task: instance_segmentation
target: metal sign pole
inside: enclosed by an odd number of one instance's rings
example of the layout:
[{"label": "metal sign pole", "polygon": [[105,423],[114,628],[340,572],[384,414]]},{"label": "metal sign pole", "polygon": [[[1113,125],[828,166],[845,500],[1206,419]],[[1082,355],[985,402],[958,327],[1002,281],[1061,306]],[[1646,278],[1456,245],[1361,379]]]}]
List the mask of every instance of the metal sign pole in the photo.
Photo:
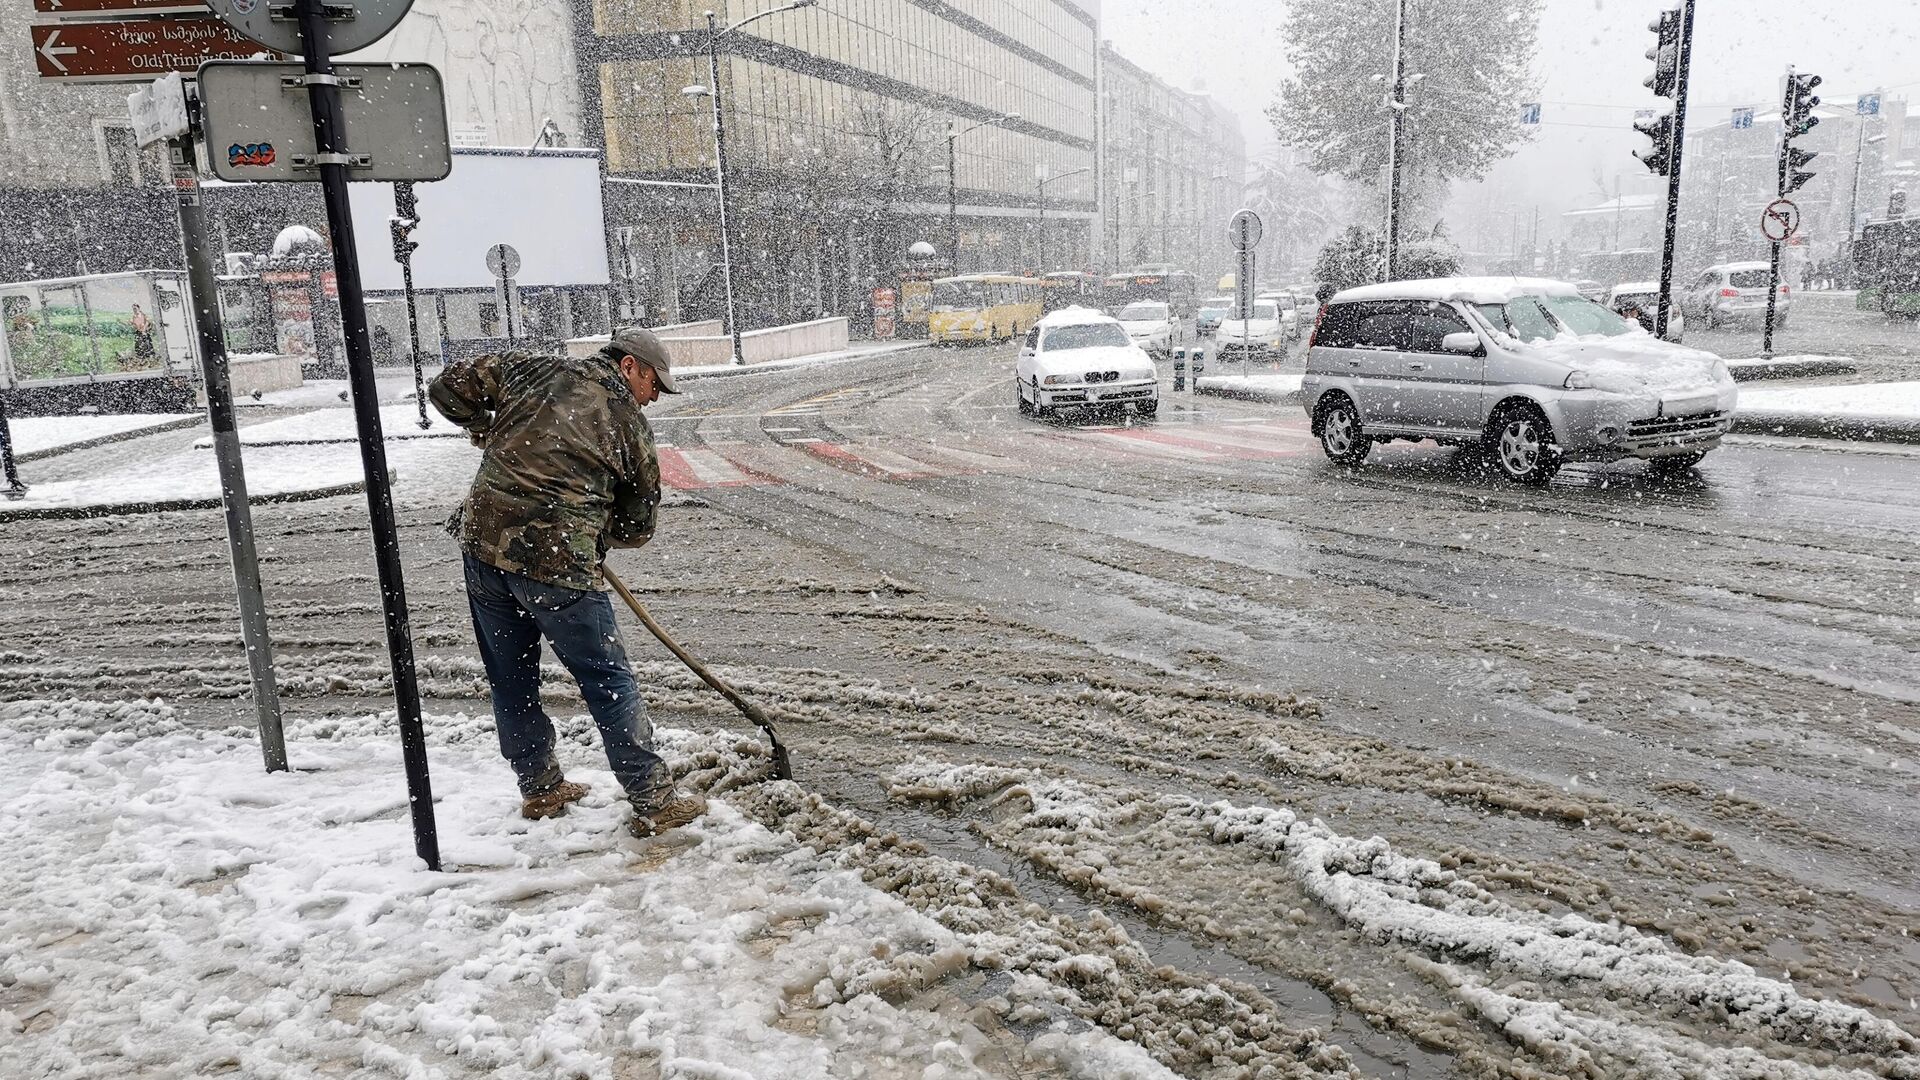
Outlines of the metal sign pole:
[{"label": "metal sign pole", "polygon": [[424,431],[432,426],[428,414],[416,297],[411,264],[413,251],[419,246],[409,238],[418,222],[417,202],[411,180],[394,183],[396,214],[391,228],[395,257],[402,269],[404,295],[409,327],[409,338],[418,412],[418,425]]},{"label": "metal sign pole", "polygon": [[1655,336],[1668,340],[1672,307],[1671,294],[1679,216],[1693,41],[1695,0],[1685,0],[1681,20],[1681,35],[1676,62],[1676,77],[1674,119],[1668,174],[1668,193],[1656,314]]},{"label": "metal sign pole", "polygon": [[0,394],[0,472],[3,472],[6,486],[2,493],[8,500],[17,500],[25,497],[29,489],[20,479],[13,451],[13,443],[4,394]]},{"label": "metal sign pole", "polygon": [[316,142],[316,161],[330,228],[342,326],[346,340],[348,376],[362,454],[375,557],[381,589],[416,851],[431,870],[440,870],[440,858],[400,551],[387,467],[375,377],[347,185],[348,148],[338,79],[332,71],[326,4],[321,0],[294,0]]},{"label": "metal sign pole", "polygon": [[202,371],[214,452],[221,483],[227,535],[241,621],[242,642],[247,651],[262,751],[268,772],[286,771],[289,767],[254,532],[231,391],[227,353],[209,237],[197,171],[196,139],[191,130],[168,141],[182,243],[186,255],[191,311]]}]

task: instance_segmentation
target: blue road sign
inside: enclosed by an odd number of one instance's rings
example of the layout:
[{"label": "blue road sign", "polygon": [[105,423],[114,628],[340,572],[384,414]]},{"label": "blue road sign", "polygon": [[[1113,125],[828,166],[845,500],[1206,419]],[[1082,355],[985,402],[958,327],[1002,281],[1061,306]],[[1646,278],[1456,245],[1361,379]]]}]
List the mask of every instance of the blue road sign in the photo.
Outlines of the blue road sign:
[{"label": "blue road sign", "polygon": [[1541,105],[1537,103],[1523,103],[1521,107],[1521,118],[1520,122],[1524,125],[1538,125],[1541,121]]},{"label": "blue road sign", "polygon": [[1857,116],[1876,116],[1880,115],[1881,96],[1877,93],[1860,95],[1857,100],[1856,107]]},{"label": "blue road sign", "polygon": [[1754,108],[1734,108],[1732,112],[1731,128],[1736,130],[1751,129],[1753,125],[1755,112]]}]

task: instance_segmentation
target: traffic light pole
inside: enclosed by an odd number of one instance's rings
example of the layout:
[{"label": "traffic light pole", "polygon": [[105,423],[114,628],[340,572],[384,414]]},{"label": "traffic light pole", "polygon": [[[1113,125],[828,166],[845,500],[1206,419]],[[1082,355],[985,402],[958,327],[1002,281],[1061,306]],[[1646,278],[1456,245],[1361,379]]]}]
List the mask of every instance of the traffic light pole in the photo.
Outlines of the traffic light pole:
[{"label": "traffic light pole", "polygon": [[1395,10],[1395,40],[1392,64],[1393,70],[1392,98],[1389,104],[1390,113],[1389,184],[1385,269],[1385,280],[1396,280],[1399,258],[1402,206],[1403,147],[1402,143],[1405,85],[1403,52],[1405,32],[1405,0],[1397,0]]},{"label": "traffic light pole", "polygon": [[1672,304],[1671,296],[1678,224],[1694,22],[1695,0],[1684,0],[1681,18],[1681,30],[1676,73],[1674,120],[1668,172],[1669,185],[1656,316],[1655,335],[1663,340],[1668,337]]},{"label": "traffic light pole", "polygon": [[340,318],[346,342],[348,378],[362,456],[375,557],[381,593],[416,852],[430,870],[439,871],[441,864],[429,775],[415,661],[387,463],[357,249],[348,194],[347,164],[349,156],[339,82],[332,65],[327,19],[328,5],[322,0],[295,0],[293,7],[301,38],[306,88],[314,125],[318,166],[338,284]]},{"label": "traffic light pole", "polygon": [[[1790,65],[1787,69],[1781,114],[1782,129],[1778,160],[1777,197],[1784,199],[1788,192],[1789,159],[1799,88],[1794,68]],[[1773,240],[1770,244],[1770,280],[1765,317],[1761,357],[1768,360],[1774,356],[1773,343],[1776,319],[1783,245],[1781,241]]]}]

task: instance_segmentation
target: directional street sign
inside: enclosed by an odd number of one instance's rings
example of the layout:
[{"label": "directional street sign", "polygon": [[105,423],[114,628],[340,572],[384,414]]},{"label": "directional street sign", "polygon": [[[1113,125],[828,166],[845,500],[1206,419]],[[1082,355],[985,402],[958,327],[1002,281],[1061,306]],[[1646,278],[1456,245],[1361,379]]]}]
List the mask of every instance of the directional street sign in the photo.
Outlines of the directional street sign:
[{"label": "directional street sign", "polygon": [[141,18],[31,26],[31,42],[40,78],[71,82],[150,81],[170,71],[190,72],[207,60],[248,58],[268,52],[258,44],[215,19],[202,17]]},{"label": "directional street sign", "polygon": [[206,0],[34,0],[34,12],[55,18],[96,18],[106,14],[158,14],[181,13],[206,15],[211,13]]},{"label": "directional street sign", "polygon": [[1762,216],[1762,228],[1766,238],[1775,243],[1783,242],[1794,236],[1798,231],[1800,223],[1800,212],[1795,203],[1785,199],[1779,199],[1767,206]]},{"label": "directional street sign", "polygon": [[[214,175],[226,181],[311,181],[317,179],[315,130],[301,63],[286,62],[210,62],[198,70],[204,137]],[[444,179],[452,170],[443,85],[440,73],[430,65],[415,63],[338,63],[343,128],[349,153],[348,178],[355,181],[432,181]]]}]

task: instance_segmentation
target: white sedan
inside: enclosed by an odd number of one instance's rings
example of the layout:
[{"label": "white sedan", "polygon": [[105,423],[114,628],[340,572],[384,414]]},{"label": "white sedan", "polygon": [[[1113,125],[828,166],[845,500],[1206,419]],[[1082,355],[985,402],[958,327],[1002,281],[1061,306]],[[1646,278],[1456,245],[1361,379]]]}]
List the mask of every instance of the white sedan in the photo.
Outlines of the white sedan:
[{"label": "white sedan", "polygon": [[1263,353],[1280,353],[1284,351],[1286,335],[1282,311],[1274,300],[1255,300],[1250,318],[1244,320],[1231,317],[1224,319],[1215,335],[1215,345],[1221,356]]},{"label": "white sedan", "polygon": [[1133,343],[1151,352],[1169,355],[1180,319],[1172,313],[1167,303],[1152,301],[1138,301],[1127,305],[1118,313],[1117,319]]},{"label": "white sedan", "polygon": [[1111,407],[1131,404],[1140,415],[1153,416],[1158,408],[1158,375],[1151,357],[1131,339],[1117,319],[1087,308],[1067,308],[1044,317],[1025,337],[1016,366],[1016,397],[1021,414],[1049,417],[1063,407]]}]

